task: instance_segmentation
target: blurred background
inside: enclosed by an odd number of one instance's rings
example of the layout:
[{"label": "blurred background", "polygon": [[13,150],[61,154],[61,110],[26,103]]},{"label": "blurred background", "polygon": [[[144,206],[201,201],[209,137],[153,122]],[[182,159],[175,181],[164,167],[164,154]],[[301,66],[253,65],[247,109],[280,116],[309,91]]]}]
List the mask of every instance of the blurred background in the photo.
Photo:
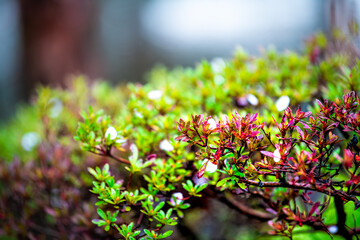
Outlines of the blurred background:
[{"label": "blurred background", "polygon": [[307,38],[320,31],[328,33],[335,28],[346,29],[350,20],[360,21],[360,1],[354,0],[294,0],[290,2],[286,0],[171,0],[109,0],[103,1],[87,0],[0,0],[0,122],[6,121],[14,112],[17,105],[28,101],[37,84],[47,84],[53,86],[65,86],[67,75],[84,73],[92,79],[103,78],[115,83],[130,81],[143,82],[146,74],[158,63],[169,67],[180,66],[192,66],[202,59],[212,60],[216,57],[230,57],[237,46],[241,46],[251,54],[258,54],[260,47],[274,46],[279,51],[287,50],[301,51]]}]

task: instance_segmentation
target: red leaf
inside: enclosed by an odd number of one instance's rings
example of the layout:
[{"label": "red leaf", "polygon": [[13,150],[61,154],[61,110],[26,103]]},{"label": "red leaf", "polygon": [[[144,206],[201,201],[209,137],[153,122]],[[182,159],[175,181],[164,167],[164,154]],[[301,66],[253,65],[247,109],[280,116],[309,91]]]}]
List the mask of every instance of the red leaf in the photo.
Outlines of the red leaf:
[{"label": "red leaf", "polygon": [[320,100],[316,99],[316,101],[321,109],[321,111],[324,107]]},{"label": "red leaf", "polygon": [[274,154],[272,152],[266,151],[260,151],[260,153],[264,155],[269,157],[274,158]]},{"label": "red leaf", "polygon": [[300,127],[296,126],[295,127],[295,128],[301,137],[303,140],[304,138],[304,134]]},{"label": "red leaf", "polygon": [[304,128],[311,130],[310,126],[303,122],[300,122],[303,124]]},{"label": "red leaf", "polygon": [[348,169],[352,167],[353,163],[354,155],[349,149],[345,149],[344,152],[344,167]]},{"label": "red leaf", "polygon": [[200,178],[204,175],[206,167],[206,166],[208,162],[207,161],[201,166],[200,171],[199,169],[197,176],[198,174],[198,178]]},{"label": "red leaf", "polygon": [[320,202],[316,202],[312,207],[310,211],[309,212],[308,216],[310,216],[316,211],[320,204]]},{"label": "red leaf", "polygon": [[215,152],[214,159],[215,160],[219,160],[223,153],[223,149],[219,149]]},{"label": "red leaf", "polygon": [[252,122],[256,121],[256,119],[258,115],[258,113],[256,113],[250,117],[249,122],[250,123],[254,123]]}]

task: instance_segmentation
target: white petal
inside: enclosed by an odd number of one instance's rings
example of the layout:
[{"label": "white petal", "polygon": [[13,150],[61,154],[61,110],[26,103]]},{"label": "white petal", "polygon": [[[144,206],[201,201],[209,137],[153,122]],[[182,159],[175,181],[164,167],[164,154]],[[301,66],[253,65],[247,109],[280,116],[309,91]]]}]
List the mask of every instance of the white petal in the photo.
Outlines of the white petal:
[{"label": "white petal", "polygon": [[124,139],[117,139],[115,142],[119,144],[122,144],[126,142],[126,140]]},{"label": "white petal", "polygon": [[139,112],[138,111],[135,107],[134,111],[134,115],[139,118],[143,118],[143,115]]},{"label": "white petal", "polygon": [[219,58],[214,58],[211,62],[211,66],[214,73],[221,73],[226,66],[226,64],[224,60],[225,59]]},{"label": "white petal", "polygon": [[40,143],[41,139],[38,133],[34,132],[29,132],[25,134],[24,134],[21,141],[21,144],[24,150],[29,151],[30,151],[36,146]]},{"label": "white petal", "polygon": [[336,234],[338,231],[338,227],[335,225],[331,226],[330,227],[329,225],[328,230],[331,234]]},{"label": "white petal", "polygon": [[[177,192],[173,194],[170,200],[170,204],[173,206],[180,205],[178,204],[182,203],[183,198],[183,194],[181,192]],[[174,199],[175,197],[175,201]]]},{"label": "white petal", "polygon": [[209,119],[208,121],[209,125],[209,129],[212,130],[216,128],[217,126],[217,122],[213,119]]},{"label": "white petal", "polygon": [[153,100],[158,99],[160,99],[162,95],[162,91],[160,90],[153,90],[151,91],[147,94],[148,98]]},{"label": "white petal", "polygon": [[108,128],[105,133],[105,134],[106,139],[109,135],[111,140],[112,140],[116,139],[117,135],[117,133],[116,129],[112,126],[108,127]]},{"label": "white petal", "polygon": [[274,162],[279,162],[281,159],[281,155],[279,149],[277,149],[273,152],[274,158]]},{"label": "white petal", "polygon": [[55,118],[59,116],[62,111],[63,107],[62,101],[57,98],[53,98],[49,100],[49,102],[51,105],[51,106],[50,110],[49,115],[51,118]]},{"label": "white petal", "polygon": [[168,140],[164,140],[160,142],[160,149],[161,149],[165,151],[173,151],[174,149],[174,148]]},{"label": "white petal", "polygon": [[205,162],[207,162],[206,169],[205,167],[205,172],[212,173],[216,171],[218,166],[217,164],[213,164],[210,160],[206,159],[204,159],[204,161],[203,160],[202,165],[206,163]]},{"label": "white petal", "polygon": [[214,83],[217,85],[221,85],[225,82],[225,78],[223,76],[219,75],[215,75],[214,79]]},{"label": "white petal", "polygon": [[195,184],[200,186],[207,183],[209,181],[204,177],[198,178],[198,176],[199,175],[195,174],[192,179]]},{"label": "white petal", "polygon": [[286,109],[289,106],[290,102],[290,98],[287,96],[281,96],[276,102],[276,107],[278,111],[282,111]]},{"label": "white petal", "polygon": [[259,101],[257,97],[252,94],[248,94],[247,96],[247,100],[251,105],[256,106],[258,105]]}]

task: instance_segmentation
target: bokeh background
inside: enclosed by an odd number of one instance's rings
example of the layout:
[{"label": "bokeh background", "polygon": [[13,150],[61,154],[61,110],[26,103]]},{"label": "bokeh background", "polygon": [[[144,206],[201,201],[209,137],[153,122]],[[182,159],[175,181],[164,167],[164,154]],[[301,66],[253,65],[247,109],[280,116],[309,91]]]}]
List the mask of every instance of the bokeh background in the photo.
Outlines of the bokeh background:
[{"label": "bokeh background", "polygon": [[321,31],[327,34],[336,27],[346,31],[349,22],[360,20],[360,1],[356,0],[290,0],[170,0],[108,0],[104,1],[86,0],[0,0],[0,122],[6,121],[15,111],[17,105],[28,101],[38,84],[48,84],[54,86],[66,86],[66,78],[71,74],[84,73],[92,79],[102,78],[112,82],[133,81],[143,82],[147,73],[158,63],[169,67],[180,66],[192,66],[202,59],[212,60],[217,57],[230,57],[237,46],[241,46],[251,54],[258,54],[261,47],[273,46],[280,51],[287,50],[301,51],[304,46],[304,41],[311,35]]}]

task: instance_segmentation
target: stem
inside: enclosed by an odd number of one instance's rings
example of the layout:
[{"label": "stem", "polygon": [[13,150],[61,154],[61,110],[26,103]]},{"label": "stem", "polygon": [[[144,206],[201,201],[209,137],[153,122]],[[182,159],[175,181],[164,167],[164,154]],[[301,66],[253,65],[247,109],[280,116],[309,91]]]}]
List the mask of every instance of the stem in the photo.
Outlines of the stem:
[{"label": "stem", "polygon": [[207,146],[206,143],[201,136],[198,131],[196,127],[194,127],[194,129],[201,140],[204,146],[203,147]]},{"label": "stem", "polygon": [[214,191],[209,189],[210,190],[206,190],[206,193],[212,197],[214,197],[229,207],[229,208],[234,209],[240,213],[241,213],[249,217],[257,219],[264,222],[273,219],[275,216],[269,213],[260,211],[253,209],[246,205],[242,203],[237,201],[232,195],[228,194],[220,194]]},{"label": "stem", "polygon": [[101,148],[96,148],[98,147],[94,148],[100,152],[97,152],[89,150],[89,152],[93,153],[97,155],[103,156],[107,156],[113,159],[122,163],[126,163],[124,164],[130,165],[130,161],[121,157],[116,156],[111,153],[111,149],[105,150]]},{"label": "stem", "polygon": [[345,226],[346,218],[346,214],[344,209],[343,200],[342,202],[341,198],[335,197],[334,200],[337,213],[337,220],[338,234],[342,236],[346,239],[351,239],[351,236],[349,232],[346,228]]},{"label": "stem", "polygon": [[133,174],[131,171],[130,173],[127,185],[126,189],[129,190],[131,182],[131,181]]},{"label": "stem", "polygon": [[[360,207],[360,201],[354,196],[347,194],[344,192],[331,189],[327,188],[323,189],[321,188],[317,188],[298,183],[290,184],[286,182],[261,182],[261,187],[285,187],[294,189],[298,189],[309,190],[318,192],[328,194],[335,197],[342,198],[343,198],[349,201],[353,201],[354,202],[356,207]],[[239,178],[239,181],[247,184],[255,186],[260,187],[260,182],[254,180],[250,180],[241,178]]]},{"label": "stem", "polygon": [[121,162],[122,163],[126,163],[124,164],[130,165],[130,161],[121,157],[116,156],[112,154],[111,155],[111,151],[108,151],[108,156],[112,158],[117,161]]}]

